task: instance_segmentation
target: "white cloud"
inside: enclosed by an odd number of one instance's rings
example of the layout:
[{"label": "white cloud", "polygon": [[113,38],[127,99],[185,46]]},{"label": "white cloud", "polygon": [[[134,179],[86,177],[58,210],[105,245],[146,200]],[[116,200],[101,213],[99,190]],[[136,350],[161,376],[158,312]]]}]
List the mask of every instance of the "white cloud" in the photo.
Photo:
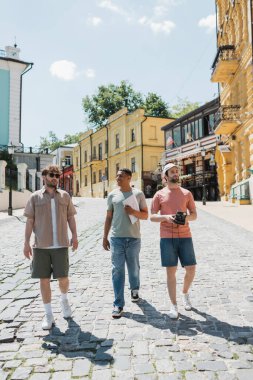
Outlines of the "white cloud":
[{"label": "white cloud", "polygon": [[94,78],[95,76],[95,70],[93,69],[87,69],[85,72],[85,76],[88,78]]},{"label": "white cloud", "polygon": [[125,17],[128,22],[129,20],[130,22],[131,18],[128,12],[124,9],[115,4],[110,0],[103,0],[99,3],[99,7],[104,8],[110,11],[121,15]]},{"label": "white cloud", "polygon": [[100,23],[101,25],[102,19],[99,17],[93,16],[95,17],[89,17],[87,21],[88,25],[91,25],[97,27]]},{"label": "white cloud", "polygon": [[141,25],[147,26],[155,33],[161,33],[170,34],[173,28],[174,29],[175,28],[175,24],[171,21],[170,20],[156,21],[149,19],[145,16],[144,16],[138,20]]},{"label": "white cloud", "polygon": [[177,6],[182,4],[185,0],[157,0],[156,4],[154,7],[154,15],[158,17],[165,16],[168,12],[172,6]]},{"label": "white cloud", "polygon": [[199,20],[198,25],[200,27],[206,28],[208,33],[212,32],[216,27],[216,18],[215,14],[211,14],[206,17]]},{"label": "white cloud", "polygon": [[77,71],[76,64],[70,61],[64,60],[59,60],[61,61],[57,61],[51,64],[50,69],[49,69],[52,76],[56,76],[57,78],[62,79],[66,81],[70,81],[74,79],[75,79],[78,74]]}]

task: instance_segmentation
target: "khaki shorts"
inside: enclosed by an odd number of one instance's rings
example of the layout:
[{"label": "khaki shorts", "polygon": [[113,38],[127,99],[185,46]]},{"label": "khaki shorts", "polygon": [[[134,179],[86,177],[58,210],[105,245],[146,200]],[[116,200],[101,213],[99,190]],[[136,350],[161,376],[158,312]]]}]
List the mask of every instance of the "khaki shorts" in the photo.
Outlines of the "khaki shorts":
[{"label": "khaki shorts", "polygon": [[68,250],[67,246],[62,248],[47,249],[35,248],[33,250],[33,258],[31,264],[31,278],[51,278],[51,274],[53,273],[53,278],[55,279],[64,277],[68,277],[69,267],[69,261]]}]

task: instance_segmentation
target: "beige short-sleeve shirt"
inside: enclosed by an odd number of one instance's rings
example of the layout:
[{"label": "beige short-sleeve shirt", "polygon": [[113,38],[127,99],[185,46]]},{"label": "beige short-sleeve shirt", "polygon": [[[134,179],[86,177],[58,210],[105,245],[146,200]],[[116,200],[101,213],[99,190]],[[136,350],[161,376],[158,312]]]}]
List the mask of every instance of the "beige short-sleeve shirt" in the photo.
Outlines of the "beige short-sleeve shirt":
[{"label": "beige short-sleeve shirt", "polygon": [[[53,233],[51,207],[51,197],[44,187],[43,188],[33,193],[27,203],[24,212],[24,216],[34,220],[33,231],[35,235],[35,242],[34,246],[38,248],[45,248],[53,245]],[[55,201],[57,224],[57,239],[60,246],[65,247],[69,246],[68,229],[68,219],[76,214],[76,211],[69,194],[65,191],[57,189],[55,193]]]}]

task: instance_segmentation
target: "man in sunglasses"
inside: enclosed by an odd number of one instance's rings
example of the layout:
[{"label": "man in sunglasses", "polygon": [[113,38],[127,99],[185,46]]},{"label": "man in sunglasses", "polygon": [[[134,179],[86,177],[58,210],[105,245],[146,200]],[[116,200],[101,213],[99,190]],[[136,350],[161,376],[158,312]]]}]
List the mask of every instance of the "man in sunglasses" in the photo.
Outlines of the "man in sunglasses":
[{"label": "man in sunglasses", "polygon": [[[45,310],[45,316],[42,323],[42,329],[47,330],[51,329],[54,322],[53,312],[51,306],[51,291],[50,282],[52,272],[53,278],[58,280],[59,286],[61,293],[61,306],[64,318],[69,318],[71,315],[71,308],[68,301],[67,294],[69,287],[69,280],[68,275],[69,269],[68,246],[69,248],[68,227],[69,226],[72,236],[71,240],[72,250],[77,250],[78,244],[75,217],[76,211],[68,192],[58,189],[59,180],[61,172],[58,166],[54,165],[50,165],[42,171],[44,186],[39,190],[33,193],[27,203],[24,214],[27,218],[25,233],[24,254],[26,258],[32,259],[31,266],[31,277],[40,279],[40,286],[42,298]],[[35,241],[32,249],[30,243],[30,238],[33,231],[35,236]]]}]

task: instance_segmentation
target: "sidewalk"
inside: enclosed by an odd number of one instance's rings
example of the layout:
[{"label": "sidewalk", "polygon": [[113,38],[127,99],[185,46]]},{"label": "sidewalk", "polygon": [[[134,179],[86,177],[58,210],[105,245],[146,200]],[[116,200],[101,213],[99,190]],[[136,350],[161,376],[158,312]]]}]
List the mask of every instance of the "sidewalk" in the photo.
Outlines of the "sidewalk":
[{"label": "sidewalk", "polygon": [[253,232],[253,205],[241,205],[233,204],[229,202],[222,201],[220,202],[207,202],[206,205],[203,205],[202,202],[196,202],[197,208],[229,222],[244,228],[249,231]]}]

